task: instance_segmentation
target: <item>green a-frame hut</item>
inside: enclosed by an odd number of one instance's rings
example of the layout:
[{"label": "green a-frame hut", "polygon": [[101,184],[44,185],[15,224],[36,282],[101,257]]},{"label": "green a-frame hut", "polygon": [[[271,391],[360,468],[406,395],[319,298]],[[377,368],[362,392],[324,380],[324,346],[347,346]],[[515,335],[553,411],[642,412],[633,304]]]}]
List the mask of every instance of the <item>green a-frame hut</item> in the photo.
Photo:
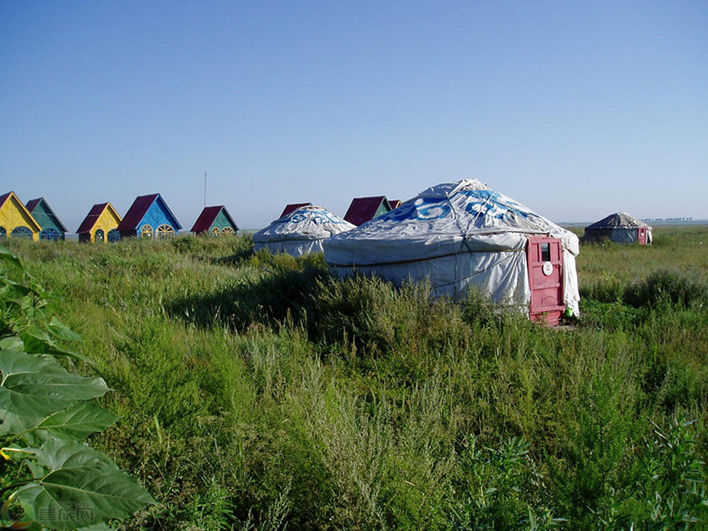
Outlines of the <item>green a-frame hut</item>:
[{"label": "green a-frame hut", "polygon": [[45,198],[41,197],[29,201],[26,205],[28,210],[39,224],[42,229],[39,236],[40,240],[56,241],[65,239],[66,228],[51,208]]},{"label": "green a-frame hut", "polygon": [[213,206],[205,207],[190,231],[196,234],[207,234],[215,236],[223,235],[234,235],[239,229],[224,205]]}]

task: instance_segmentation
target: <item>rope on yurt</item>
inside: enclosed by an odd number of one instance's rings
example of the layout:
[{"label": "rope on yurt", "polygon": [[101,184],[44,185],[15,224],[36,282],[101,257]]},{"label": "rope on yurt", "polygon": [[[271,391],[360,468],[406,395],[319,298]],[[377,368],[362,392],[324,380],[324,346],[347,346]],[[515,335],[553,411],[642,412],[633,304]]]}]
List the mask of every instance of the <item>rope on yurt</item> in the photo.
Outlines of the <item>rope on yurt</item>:
[{"label": "rope on yurt", "polygon": [[[467,248],[470,253],[474,252],[468,241],[469,226],[465,229],[460,222],[460,215],[459,217],[450,199],[450,196],[447,196],[447,200],[454,218],[462,237],[462,244],[461,248],[456,257],[455,264],[455,278],[459,279],[459,259],[456,259],[463,251],[462,246]],[[480,209],[472,220],[472,227],[475,224],[477,219],[482,213]],[[457,284],[469,277],[465,277],[465,279],[455,280],[455,291],[457,296]],[[491,194],[482,206],[483,209],[491,199]]]}]

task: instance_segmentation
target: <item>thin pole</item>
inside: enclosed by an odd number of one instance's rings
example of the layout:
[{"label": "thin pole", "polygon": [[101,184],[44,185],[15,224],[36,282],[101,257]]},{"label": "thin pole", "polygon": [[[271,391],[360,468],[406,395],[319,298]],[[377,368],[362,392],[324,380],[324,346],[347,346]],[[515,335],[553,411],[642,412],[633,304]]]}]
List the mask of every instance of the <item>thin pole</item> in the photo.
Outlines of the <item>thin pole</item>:
[{"label": "thin pole", "polygon": [[206,207],[206,198],[207,180],[207,174],[205,171],[204,176],[204,207]]}]

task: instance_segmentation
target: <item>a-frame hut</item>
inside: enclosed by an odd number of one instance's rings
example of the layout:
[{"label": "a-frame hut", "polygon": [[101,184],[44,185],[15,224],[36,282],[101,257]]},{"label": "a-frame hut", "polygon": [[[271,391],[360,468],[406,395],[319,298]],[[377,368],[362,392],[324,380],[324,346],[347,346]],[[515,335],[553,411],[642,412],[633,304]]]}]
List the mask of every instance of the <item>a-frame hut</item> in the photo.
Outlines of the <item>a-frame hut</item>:
[{"label": "a-frame hut", "polygon": [[121,221],[120,216],[110,202],[95,204],[81,224],[77,231],[80,242],[114,242],[120,240],[120,235],[118,228]]},{"label": "a-frame hut", "polygon": [[26,239],[30,239],[38,242],[40,233],[42,229],[40,225],[25,206],[20,200],[15,193],[11,191],[0,196],[0,240],[8,237]]},{"label": "a-frame hut", "polygon": [[205,207],[191,229],[191,233],[217,236],[224,235],[233,235],[238,231],[238,227],[224,205],[213,206]]},{"label": "a-frame hut", "polygon": [[392,210],[392,208],[385,196],[374,196],[353,199],[347,212],[343,218],[354,225],[359,226]]},{"label": "a-frame hut", "polygon": [[147,239],[170,237],[175,235],[182,227],[159,193],[137,197],[123,219],[118,229],[123,238],[128,237],[149,238]]},{"label": "a-frame hut", "polygon": [[28,210],[43,229],[40,233],[40,240],[56,241],[65,239],[66,228],[51,208],[45,198],[41,197],[36,199],[30,200],[26,205]]}]

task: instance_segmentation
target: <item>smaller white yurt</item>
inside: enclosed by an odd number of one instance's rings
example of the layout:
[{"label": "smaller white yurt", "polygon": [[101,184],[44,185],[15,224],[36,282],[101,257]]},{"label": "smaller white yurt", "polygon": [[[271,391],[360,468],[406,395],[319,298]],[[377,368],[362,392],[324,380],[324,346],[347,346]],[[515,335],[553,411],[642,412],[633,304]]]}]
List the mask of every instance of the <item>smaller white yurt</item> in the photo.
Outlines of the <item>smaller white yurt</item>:
[{"label": "smaller white yurt", "polygon": [[434,297],[447,296],[460,300],[465,297],[470,286],[476,286],[499,302],[518,306],[534,320],[544,320],[555,325],[567,308],[579,314],[579,296],[575,257],[579,252],[578,237],[510,198],[473,179],[433,186],[395,209],[352,230],[329,239],[324,244],[325,259],[336,274],[346,276],[358,272],[378,275],[397,284],[405,280],[419,281],[429,278]]},{"label": "smaller white yurt", "polygon": [[632,243],[637,242],[641,245],[647,245],[651,244],[653,240],[652,227],[629,214],[624,212],[619,212],[610,215],[590,225],[585,228],[585,241],[595,241],[610,240],[620,243]]},{"label": "smaller white yurt", "polygon": [[333,214],[323,207],[315,206],[303,206],[272,222],[269,226],[254,234],[255,250],[267,249],[274,253],[286,253],[296,256],[323,251],[323,241],[333,236],[355,228],[354,225]]}]

